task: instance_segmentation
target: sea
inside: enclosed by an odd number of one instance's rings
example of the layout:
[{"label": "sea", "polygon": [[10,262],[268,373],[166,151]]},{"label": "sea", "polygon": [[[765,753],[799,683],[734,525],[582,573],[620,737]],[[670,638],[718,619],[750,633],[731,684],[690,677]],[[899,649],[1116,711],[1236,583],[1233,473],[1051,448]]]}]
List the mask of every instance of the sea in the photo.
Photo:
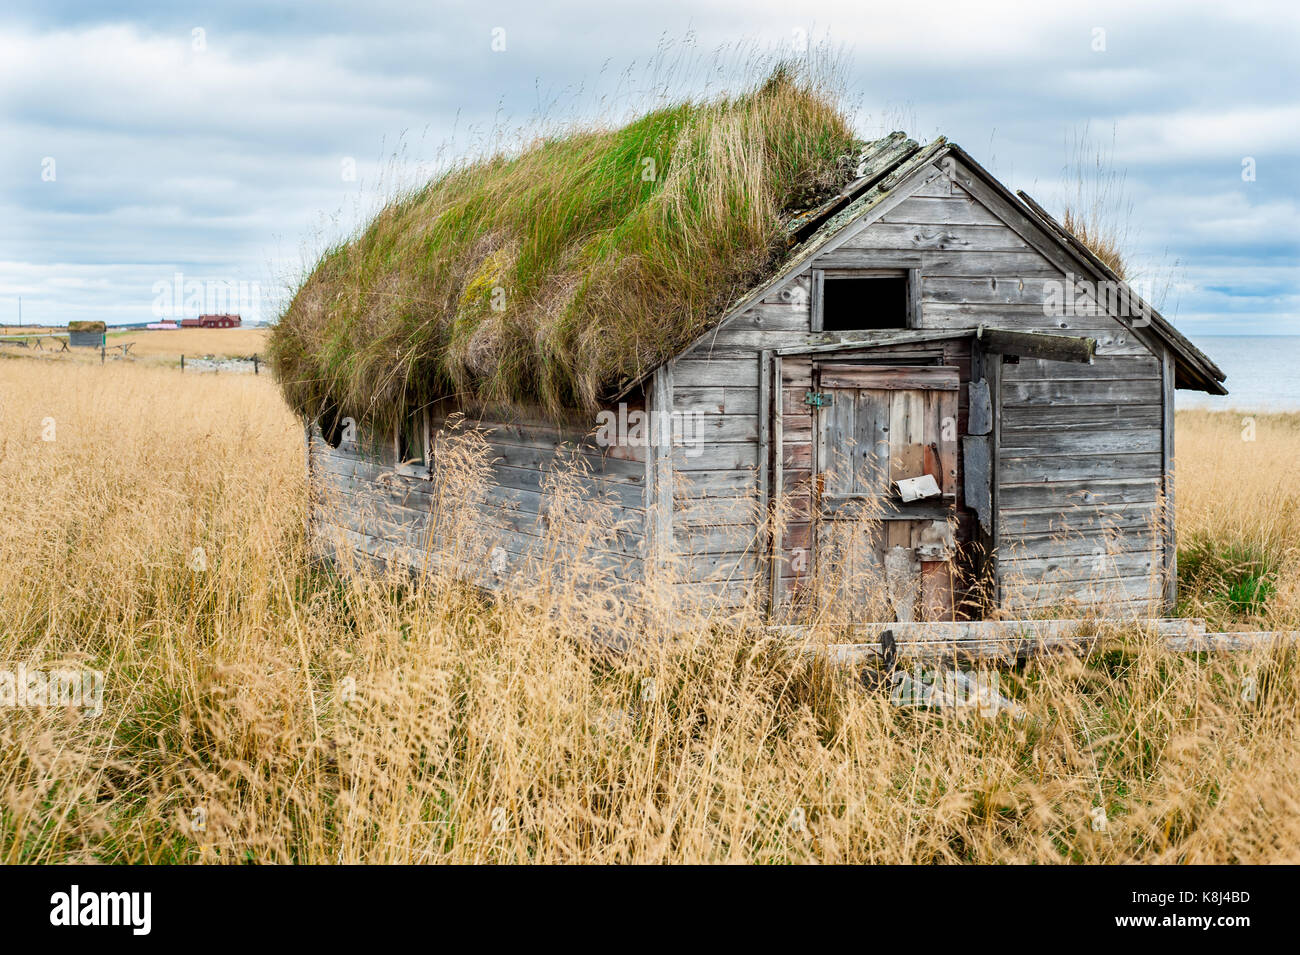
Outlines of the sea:
[{"label": "sea", "polygon": [[1192,336],[1193,343],[1214,361],[1226,374],[1227,396],[1214,396],[1199,392],[1182,390],[1176,391],[1176,407],[1265,411],[1300,411],[1300,336]]}]

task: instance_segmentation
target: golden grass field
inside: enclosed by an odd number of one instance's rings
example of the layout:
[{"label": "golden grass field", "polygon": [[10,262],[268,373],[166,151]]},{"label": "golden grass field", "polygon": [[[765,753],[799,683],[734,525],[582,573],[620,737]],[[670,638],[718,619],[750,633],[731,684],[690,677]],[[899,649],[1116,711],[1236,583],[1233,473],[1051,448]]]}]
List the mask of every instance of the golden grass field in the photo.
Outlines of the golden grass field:
[{"label": "golden grass field", "polygon": [[[74,708],[9,707],[0,712],[0,862],[905,862],[1300,862],[1299,670],[1295,648],[1213,656],[1171,654],[1136,633],[1117,632],[1089,657],[1038,658],[999,675],[1024,720],[901,709],[763,636],[755,620],[679,620],[671,633],[646,633],[637,651],[613,657],[572,636],[582,598],[562,591],[540,601],[487,598],[446,578],[411,585],[369,573],[340,578],[310,562],[303,532],[305,501],[302,431],[268,377],[203,375],[121,362],[103,367],[13,359],[0,363],[0,524],[0,668],[83,667],[104,673],[103,710],[97,717]],[[1254,441],[1243,440],[1243,415],[1199,413],[1178,416],[1178,492],[1185,609],[1236,630],[1300,627],[1300,416],[1254,416]]]},{"label": "golden grass field", "polygon": [[[108,360],[121,360],[122,345],[129,344],[129,359],[151,364],[178,364],[181,354],[191,358],[211,356],[215,357],[244,358],[256,354],[264,356],[268,330],[260,327],[241,327],[229,329],[190,328],[171,330],[133,330],[117,332],[111,331],[107,334]],[[42,331],[47,337],[41,339],[42,350],[37,351],[32,342],[25,348],[14,343],[0,341],[0,357],[15,356],[84,363],[99,363],[101,359],[99,348],[80,348],[63,351],[58,336],[67,337],[62,330],[23,328],[12,326],[0,334],[35,334]]]}]

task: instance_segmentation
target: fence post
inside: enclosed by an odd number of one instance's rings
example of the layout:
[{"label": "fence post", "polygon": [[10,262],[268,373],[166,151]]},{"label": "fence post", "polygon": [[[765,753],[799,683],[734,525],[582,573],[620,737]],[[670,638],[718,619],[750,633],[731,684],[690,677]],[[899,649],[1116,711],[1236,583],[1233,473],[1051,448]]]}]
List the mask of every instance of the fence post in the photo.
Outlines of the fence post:
[{"label": "fence post", "polygon": [[180,369],[183,373],[185,365],[185,358],[184,354],[181,354],[180,359]]},{"label": "fence post", "polygon": [[106,352],[106,345],[103,343],[101,343],[101,365],[105,364]]},{"label": "fence post", "polygon": [[259,357],[256,353],[253,357],[254,370],[255,376],[259,374]]}]

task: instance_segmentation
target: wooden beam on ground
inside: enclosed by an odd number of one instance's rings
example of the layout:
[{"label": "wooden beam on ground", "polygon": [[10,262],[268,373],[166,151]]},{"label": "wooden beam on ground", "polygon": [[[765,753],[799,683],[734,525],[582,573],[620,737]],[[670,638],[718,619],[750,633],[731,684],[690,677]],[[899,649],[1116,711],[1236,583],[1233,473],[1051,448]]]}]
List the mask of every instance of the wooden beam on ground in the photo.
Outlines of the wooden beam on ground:
[{"label": "wooden beam on ground", "polygon": [[[1208,633],[1203,619],[1102,620],[1073,620],[970,621],[925,623],[877,623],[854,625],[849,636],[866,640],[813,646],[816,651],[824,651],[832,663],[851,664],[872,662],[881,655],[879,636],[889,629],[893,633],[899,657],[915,660],[955,660],[1013,662],[1037,653],[1056,651],[1078,652],[1089,649],[1114,628],[1135,627],[1161,637],[1169,650],[1179,652],[1200,652],[1259,649],[1300,642],[1300,631]],[[811,636],[810,628],[798,626],[773,627],[770,631],[804,642]]]},{"label": "wooden beam on ground", "polygon": [[[916,660],[963,659],[1011,662],[1039,652],[1087,650],[1113,629],[1135,627],[1161,637],[1170,650],[1180,652],[1262,649],[1278,645],[1300,643],[1300,631],[1240,632],[1207,632],[1203,619],[1163,619],[968,621],[924,623],[866,623],[836,631],[850,637],[850,641],[810,645],[809,649],[826,653],[831,662],[847,664],[872,662],[881,654],[879,636],[889,629],[894,635],[898,656]],[[805,625],[770,626],[769,633],[795,641],[808,642],[814,631]]]},{"label": "wooden beam on ground", "polygon": [[1166,642],[1170,649],[1182,652],[1202,652],[1270,649],[1276,646],[1288,645],[1300,642],[1300,631],[1263,631],[1259,632],[1209,632],[1198,635],[1172,636],[1166,638]]}]

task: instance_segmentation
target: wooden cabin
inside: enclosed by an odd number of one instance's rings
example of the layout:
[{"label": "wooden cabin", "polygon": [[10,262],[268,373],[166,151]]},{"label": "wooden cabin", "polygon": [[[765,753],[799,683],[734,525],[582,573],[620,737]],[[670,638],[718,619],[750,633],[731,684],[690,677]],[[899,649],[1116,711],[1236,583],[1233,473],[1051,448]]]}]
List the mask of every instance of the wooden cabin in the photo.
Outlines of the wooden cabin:
[{"label": "wooden cabin", "polygon": [[[1009,191],[959,147],[942,139],[924,147],[897,133],[866,146],[852,183],[788,221],[789,250],[765,278],[687,347],[609,396],[603,415],[558,421],[539,412],[502,413],[448,401],[418,410],[393,433],[347,435],[336,420],[314,421],[308,435],[314,528],[326,546],[418,566],[430,533],[430,472],[449,413],[463,413],[489,444],[492,477],[475,506],[494,541],[490,560],[468,572],[488,586],[504,586],[543,546],[551,475],[579,459],[582,492],[616,512],[618,532],[602,541],[595,556],[613,579],[632,584],[658,574],[683,600],[723,607],[756,604],[779,618],[815,599],[840,599],[848,616],[866,620],[962,619],[1064,608],[1100,615],[1163,612],[1175,599],[1174,391],[1181,388],[1225,395],[1223,372],[1029,197]],[[819,589],[819,576],[834,565],[870,568],[878,587]]]},{"label": "wooden cabin", "polygon": [[68,324],[69,347],[88,347],[99,348],[106,343],[106,323],[99,321],[75,321]]}]

